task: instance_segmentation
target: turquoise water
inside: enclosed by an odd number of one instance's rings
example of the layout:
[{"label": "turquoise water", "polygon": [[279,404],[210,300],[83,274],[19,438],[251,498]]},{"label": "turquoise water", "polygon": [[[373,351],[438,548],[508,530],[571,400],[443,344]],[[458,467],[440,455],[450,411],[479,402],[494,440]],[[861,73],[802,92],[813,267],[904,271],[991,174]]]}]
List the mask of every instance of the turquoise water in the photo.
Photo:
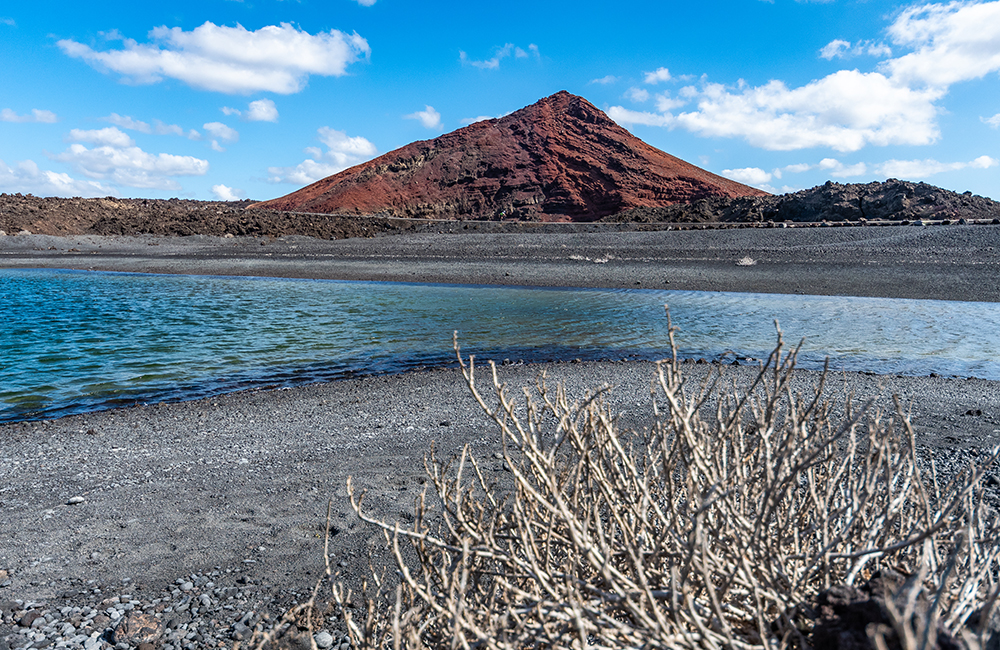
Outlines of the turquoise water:
[{"label": "turquoise water", "polygon": [[682,356],[728,359],[766,356],[775,343],[774,319],[779,320],[789,344],[807,336],[799,364],[819,368],[828,355],[833,368],[891,374],[972,376],[1000,380],[1000,304],[739,293],[527,288],[158,275],[41,270],[0,270],[0,422],[50,417],[152,401],[192,399],[254,386],[293,385],[361,374],[386,373],[453,362],[452,332],[457,330],[463,350],[482,359],[540,361],[567,359],[662,358],[667,352],[667,322],[663,306],[669,304]]}]

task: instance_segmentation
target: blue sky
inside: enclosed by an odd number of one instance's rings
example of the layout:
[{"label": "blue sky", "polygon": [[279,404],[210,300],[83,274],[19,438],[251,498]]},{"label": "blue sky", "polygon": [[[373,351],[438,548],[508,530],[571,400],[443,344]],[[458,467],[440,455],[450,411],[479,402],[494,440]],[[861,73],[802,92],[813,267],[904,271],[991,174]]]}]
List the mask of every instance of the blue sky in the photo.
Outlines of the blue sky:
[{"label": "blue sky", "polygon": [[661,2],[521,1],[468,3],[402,0],[175,0],[159,3],[54,0],[46,3],[0,2],[0,192],[42,195],[269,199],[413,141],[431,138],[481,118],[502,116],[560,90],[582,95],[647,143],[712,171],[776,193],[807,188],[827,181],[866,182],[894,177],[1000,198],[1000,1],[907,4],[882,0]]}]

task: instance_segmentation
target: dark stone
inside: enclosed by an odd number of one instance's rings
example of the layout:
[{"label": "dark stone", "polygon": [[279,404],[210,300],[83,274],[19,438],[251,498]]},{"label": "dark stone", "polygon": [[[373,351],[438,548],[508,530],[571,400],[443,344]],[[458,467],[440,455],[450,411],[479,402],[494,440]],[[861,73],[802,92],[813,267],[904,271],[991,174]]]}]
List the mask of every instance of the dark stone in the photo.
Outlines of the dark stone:
[{"label": "dark stone", "polygon": [[[906,583],[906,577],[894,571],[886,570],[877,573],[865,584],[858,588],[841,585],[835,586],[820,593],[813,599],[799,608],[800,614],[815,621],[811,636],[813,650],[875,650],[868,636],[870,626],[881,626],[887,647],[891,650],[897,650],[902,646],[891,624],[891,618],[885,606],[886,599],[891,599]],[[960,650],[963,646],[944,629],[939,629],[934,649],[939,650]],[[921,595],[914,616],[922,616],[927,607],[926,599]]]},{"label": "dark stone", "polygon": [[26,613],[22,616],[18,622],[21,627],[30,628],[36,619],[40,618],[42,615],[41,611],[37,610],[31,610]]},{"label": "dark stone", "polygon": [[151,614],[133,612],[121,618],[112,635],[114,644],[123,643],[133,646],[143,643],[151,643],[159,639],[165,628],[164,622]]}]

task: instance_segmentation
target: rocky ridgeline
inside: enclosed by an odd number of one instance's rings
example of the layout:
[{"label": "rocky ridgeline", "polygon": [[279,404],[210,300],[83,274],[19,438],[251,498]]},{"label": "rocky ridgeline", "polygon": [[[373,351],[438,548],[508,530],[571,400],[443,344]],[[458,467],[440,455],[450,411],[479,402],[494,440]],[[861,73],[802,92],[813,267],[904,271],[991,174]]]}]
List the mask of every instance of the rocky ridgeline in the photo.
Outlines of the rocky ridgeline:
[{"label": "rocky ridgeline", "polygon": [[[378,216],[294,213],[250,207],[251,201],[229,202],[187,200],[46,198],[15,194],[0,194],[0,231],[6,235],[35,234],[62,236],[89,235],[235,236],[274,237],[298,235],[327,240],[415,232],[484,232],[480,227],[492,232],[562,232],[573,225],[510,220],[429,221]],[[717,224],[756,227],[769,224],[808,225],[903,223],[1000,223],[1000,203],[968,192],[961,194],[928,184],[893,180],[863,184],[830,183],[786,195],[755,197],[716,197],[662,207],[636,208],[602,218],[595,226],[629,229],[633,223],[661,229],[666,224]],[[591,227],[586,223],[577,223],[578,228]]]},{"label": "rocky ridgeline", "polygon": [[714,197],[690,203],[657,208],[642,208],[626,211],[603,220],[622,222],[641,222],[703,223],[707,222],[738,223],[784,222],[811,223],[833,222],[912,221],[928,220],[958,222],[964,219],[968,222],[985,220],[1000,223],[1000,203],[968,192],[961,194],[927,184],[890,179],[884,182],[861,184],[843,184],[828,182],[823,185],[789,194],[763,197],[744,197],[734,198]]},{"label": "rocky ridgeline", "polygon": [[[23,650],[49,648],[65,648],[69,650],[197,650],[255,644],[262,635],[271,633],[274,647],[298,650],[311,647],[308,627],[304,619],[283,622],[284,614],[300,602],[305,602],[311,594],[272,589],[256,580],[221,570],[179,577],[170,588],[143,594],[126,586],[117,589],[99,584],[95,581],[64,582],[64,591],[53,601],[27,602],[20,600],[0,601],[0,650]],[[350,644],[339,617],[314,617],[312,639],[321,650],[349,650]]]},{"label": "rocky ridgeline", "polygon": [[188,236],[192,235],[274,237],[293,235],[311,236],[320,239],[337,239],[368,236],[407,228],[407,224],[394,223],[386,219],[349,217],[333,215],[301,215],[259,209],[247,210],[252,201],[227,202],[215,201],[99,198],[95,199],[39,197],[17,194],[0,194],[0,231],[7,235],[36,234],[59,236],[92,235],[119,236],[149,234],[167,236]]}]

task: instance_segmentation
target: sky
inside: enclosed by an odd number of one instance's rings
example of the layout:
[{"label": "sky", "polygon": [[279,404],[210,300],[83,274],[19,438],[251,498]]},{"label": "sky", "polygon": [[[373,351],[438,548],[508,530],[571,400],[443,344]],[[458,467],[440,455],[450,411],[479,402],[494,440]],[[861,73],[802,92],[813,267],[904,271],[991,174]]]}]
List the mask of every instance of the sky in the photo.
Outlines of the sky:
[{"label": "sky", "polygon": [[827,182],[860,183],[899,178],[1000,199],[1000,0],[911,4],[881,0],[757,0],[614,2],[547,0],[488,2],[389,0],[172,0],[168,2],[61,0],[35,3],[0,0],[0,192],[55,196],[219,199],[270,199],[412,142],[429,139],[481,119],[503,116],[563,89],[584,97],[647,143],[710,171],[777,194],[804,189]]}]

